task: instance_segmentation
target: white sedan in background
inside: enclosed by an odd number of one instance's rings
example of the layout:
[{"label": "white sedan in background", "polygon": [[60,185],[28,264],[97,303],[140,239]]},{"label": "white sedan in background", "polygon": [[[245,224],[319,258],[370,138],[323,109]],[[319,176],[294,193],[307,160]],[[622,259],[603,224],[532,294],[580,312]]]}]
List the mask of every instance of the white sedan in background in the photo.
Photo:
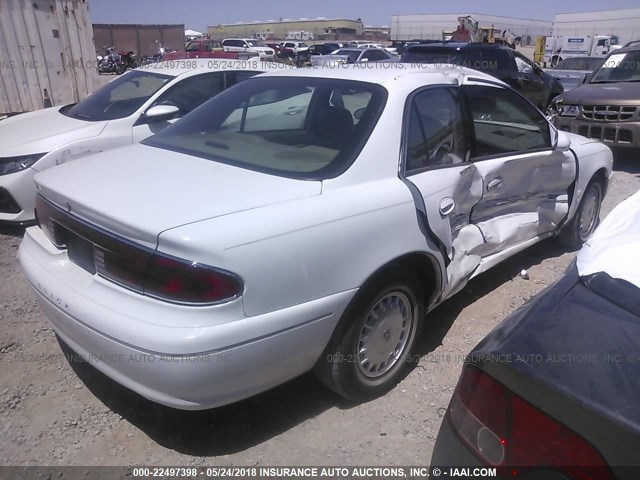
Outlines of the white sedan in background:
[{"label": "white sedan in background", "polygon": [[[90,154],[137,142],[160,131],[171,123],[230,86],[271,68],[270,64],[256,60],[243,61],[208,59],[191,59],[164,62],[141,67],[116,78],[76,104],[50,108],[22,114],[3,120],[0,124],[0,222],[25,223],[34,221],[35,190],[33,180],[35,173]],[[276,68],[287,68],[281,64]]]},{"label": "white sedan in background", "polygon": [[579,246],[595,229],[613,165],[611,150],[601,143],[556,130],[528,100],[491,76],[456,66],[414,67],[396,64],[384,69],[302,69],[256,76],[226,91],[160,133],[137,144],[58,167],[36,175],[38,225],[27,229],[19,251],[19,261],[58,337],[105,374],[150,400],[180,409],[201,409],[226,404],[257,394],[312,369],[327,386],[351,400],[365,401],[392,389],[408,370],[420,325],[429,323],[424,314],[462,288],[468,280],[538,241],[557,235],[568,245]]}]

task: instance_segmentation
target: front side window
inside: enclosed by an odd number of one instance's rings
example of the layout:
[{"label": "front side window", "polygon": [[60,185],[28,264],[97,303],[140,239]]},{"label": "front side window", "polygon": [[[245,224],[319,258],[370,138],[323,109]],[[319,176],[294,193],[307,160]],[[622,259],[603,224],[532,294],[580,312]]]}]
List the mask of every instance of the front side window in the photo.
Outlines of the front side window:
[{"label": "front side window", "polygon": [[514,57],[516,64],[517,69],[519,73],[528,74],[530,74],[534,72],[534,68],[533,67],[530,63],[523,58],[518,55],[515,55]]},{"label": "front side window", "polygon": [[224,88],[224,76],[223,72],[215,72],[206,74],[196,75],[180,81],[171,87],[158,98],[155,104],[168,104],[177,106],[180,110],[180,115],[185,115],[199,106],[206,101],[220,93]]},{"label": "front side window", "polygon": [[474,158],[543,149],[551,147],[549,124],[541,113],[523,98],[510,90],[497,87],[485,86],[465,86],[464,89],[473,120],[475,139],[475,150],[472,155]]},{"label": "front side window", "polygon": [[108,83],[72,107],[60,110],[64,115],[74,118],[91,121],[100,121],[124,118],[132,114],[136,111],[158,91],[174,78],[173,76],[153,73],[149,71],[133,70]]},{"label": "front side window", "polygon": [[405,161],[405,171],[408,175],[428,168],[462,163],[468,160],[468,149],[465,141],[463,117],[459,95],[455,88],[445,87],[439,87],[426,90],[415,96],[410,106],[409,121],[407,132],[407,147]]},{"label": "front side window", "polygon": [[257,77],[243,82],[225,91],[180,121],[145,141],[146,144],[241,167],[294,178],[322,179],[337,175],[348,168],[368,139],[384,107],[387,95],[385,89],[377,84],[329,79],[284,77]]},{"label": "front side window", "polygon": [[200,50],[200,46],[199,42],[192,42],[188,44],[185,50],[188,52],[198,51]]}]

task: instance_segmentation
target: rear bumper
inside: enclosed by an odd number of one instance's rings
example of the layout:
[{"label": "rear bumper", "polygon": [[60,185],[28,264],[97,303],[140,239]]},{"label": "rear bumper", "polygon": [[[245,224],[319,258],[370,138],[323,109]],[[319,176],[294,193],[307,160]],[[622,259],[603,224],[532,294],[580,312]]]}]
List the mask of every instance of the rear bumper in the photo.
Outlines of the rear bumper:
[{"label": "rear bumper", "polygon": [[558,129],[575,133],[588,138],[599,140],[608,145],[621,148],[640,148],[640,123],[636,122],[598,122],[577,118],[565,117],[557,116],[554,120],[554,124]]},{"label": "rear bumper", "polygon": [[239,317],[242,308],[226,308],[213,307],[206,313],[215,317],[237,316],[237,318],[216,318],[217,324],[203,324],[196,315],[202,315],[203,308],[172,306],[128,291],[90,274],[69,261],[65,251],[55,252],[45,244],[46,238],[38,227],[27,229],[18,254],[23,271],[34,289],[43,312],[61,339],[90,363],[112,379],[152,401],[174,408],[192,410],[211,408],[238,401],[269,389],[311,369],[326,345],[339,318],[354,292],[345,292],[267,314],[253,317]]}]

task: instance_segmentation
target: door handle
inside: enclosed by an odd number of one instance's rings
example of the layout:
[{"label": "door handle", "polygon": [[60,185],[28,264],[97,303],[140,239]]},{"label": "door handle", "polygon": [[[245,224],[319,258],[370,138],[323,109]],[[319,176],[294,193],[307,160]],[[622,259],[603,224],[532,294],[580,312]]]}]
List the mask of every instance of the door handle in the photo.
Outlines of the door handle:
[{"label": "door handle", "polygon": [[441,200],[439,207],[439,210],[441,214],[441,215],[446,216],[448,215],[454,210],[455,206],[455,202],[453,198],[449,197],[446,197]]},{"label": "door handle", "polygon": [[502,186],[502,179],[501,177],[497,177],[490,181],[487,186],[487,191],[491,192],[492,191]]}]

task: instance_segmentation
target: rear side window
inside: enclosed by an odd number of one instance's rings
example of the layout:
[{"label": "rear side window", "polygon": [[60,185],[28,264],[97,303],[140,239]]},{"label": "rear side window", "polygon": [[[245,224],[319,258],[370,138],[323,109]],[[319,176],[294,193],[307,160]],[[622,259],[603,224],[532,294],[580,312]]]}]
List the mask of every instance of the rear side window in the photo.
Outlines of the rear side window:
[{"label": "rear side window", "polygon": [[459,95],[456,88],[439,87],[427,90],[415,96],[410,107],[410,113],[405,164],[405,170],[407,174],[418,172],[427,168],[441,166],[458,164],[468,160],[467,146],[465,141],[463,117]]},{"label": "rear side window", "polygon": [[499,155],[551,148],[549,126],[544,116],[534,107],[518,94],[509,90],[497,87],[481,86],[463,86],[468,102],[473,120],[475,140],[475,150],[472,154],[473,158]]},{"label": "rear side window", "polygon": [[370,61],[377,61],[386,60],[390,58],[381,51],[377,49],[373,50],[369,50],[363,55],[363,59],[367,59]]}]

